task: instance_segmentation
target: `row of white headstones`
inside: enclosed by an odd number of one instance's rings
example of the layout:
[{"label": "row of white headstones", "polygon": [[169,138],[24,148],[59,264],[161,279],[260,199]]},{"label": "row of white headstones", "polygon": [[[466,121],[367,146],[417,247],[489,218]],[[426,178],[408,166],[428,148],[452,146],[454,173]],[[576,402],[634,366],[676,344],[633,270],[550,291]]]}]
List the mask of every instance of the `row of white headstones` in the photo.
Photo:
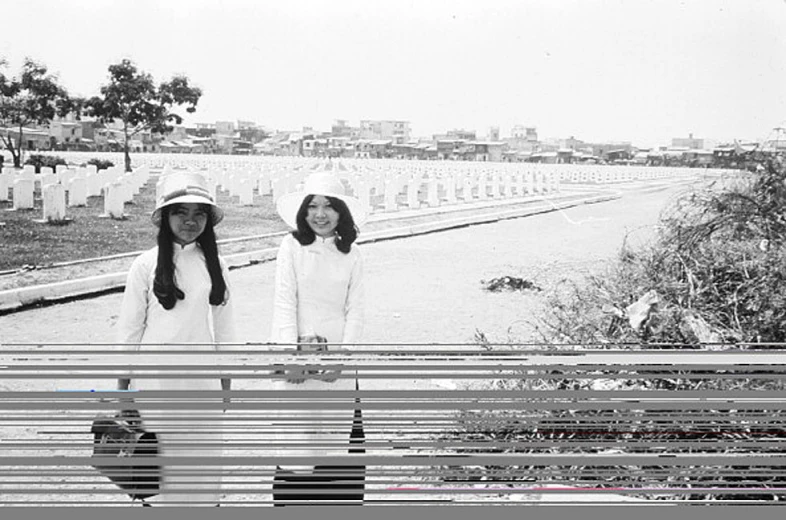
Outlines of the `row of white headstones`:
[{"label": "row of white headstones", "polygon": [[[548,176],[540,172],[528,172],[504,176],[499,173],[486,171],[477,173],[457,171],[439,176],[433,171],[410,171],[406,169],[375,170],[352,167],[332,170],[345,183],[349,194],[354,195],[368,212],[393,212],[407,209],[411,210],[465,202],[522,197],[533,194],[558,193],[559,185],[555,176]],[[201,171],[206,175],[210,189],[217,195],[219,187],[238,199],[239,205],[253,205],[255,193],[261,196],[270,195],[274,200],[287,193],[298,190],[307,175],[325,169],[325,163],[316,165],[274,166],[263,169],[224,170],[213,168]],[[166,166],[163,175],[173,170]]]},{"label": "row of white headstones", "polygon": [[66,221],[66,207],[85,205],[87,197],[104,195],[104,217],[124,218],[124,208],[149,180],[153,169],[160,169],[162,177],[175,170],[199,171],[205,175],[215,196],[220,189],[237,198],[239,205],[254,205],[254,194],[272,196],[273,200],[286,193],[296,190],[308,174],[321,170],[330,170],[345,181],[351,192],[369,212],[387,212],[489,200],[498,200],[559,193],[563,183],[600,184],[648,179],[684,178],[708,171],[685,168],[627,167],[588,165],[553,165],[516,163],[423,162],[355,159],[335,161],[301,158],[214,156],[169,156],[158,154],[141,155],[135,159],[139,167],[125,174],[119,166],[98,171],[94,165],[76,168],[60,165],[54,170],[44,167],[39,174],[29,164],[21,172],[5,167],[0,175],[0,201],[7,200],[9,188],[13,190],[13,209],[33,209],[36,183],[40,186],[43,203],[43,222]]},{"label": "row of white headstones", "polygon": [[44,166],[37,174],[33,165],[27,165],[20,171],[6,166],[0,174],[0,201],[7,201],[11,191],[12,210],[23,210],[34,209],[36,188],[40,189],[43,211],[41,222],[61,222],[67,220],[66,207],[87,206],[87,197],[104,195],[104,211],[101,216],[113,218],[123,218],[124,203],[131,201],[147,182],[150,176],[149,168],[141,167],[127,173],[116,167],[99,170],[93,165],[71,169],[65,165],[59,165],[54,169]]}]

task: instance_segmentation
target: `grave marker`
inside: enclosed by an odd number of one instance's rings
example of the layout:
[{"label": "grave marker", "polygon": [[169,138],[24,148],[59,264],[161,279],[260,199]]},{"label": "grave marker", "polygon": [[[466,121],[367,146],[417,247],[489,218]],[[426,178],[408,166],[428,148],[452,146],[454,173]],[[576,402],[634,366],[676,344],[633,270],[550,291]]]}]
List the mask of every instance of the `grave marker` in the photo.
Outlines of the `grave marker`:
[{"label": "grave marker", "polygon": [[13,210],[29,209],[33,209],[34,205],[34,180],[31,178],[22,177],[15,180],[13,184]]},{"label": "grave marker", "polygon": [[100,216],[104,218],[120,219],[124,219],[124,204],[125,188],[120,181],[114,181],[105,185],[103,190],[104,192],[104,213]]},{"label": "grave marker", "polygon": [[86,206],[87,196],[87,181],[85,178],[77,176],[70,181],[68,188],[68,206],[73,207],[82,206]]},{"label": "grave marker", "polygon": [[43,204],[43,219],[38,222],[49,223],[56,223],[66,221],[66,213],[65,190],[63,185],[59,183],[52,183],[44,186],[42,194]]}]

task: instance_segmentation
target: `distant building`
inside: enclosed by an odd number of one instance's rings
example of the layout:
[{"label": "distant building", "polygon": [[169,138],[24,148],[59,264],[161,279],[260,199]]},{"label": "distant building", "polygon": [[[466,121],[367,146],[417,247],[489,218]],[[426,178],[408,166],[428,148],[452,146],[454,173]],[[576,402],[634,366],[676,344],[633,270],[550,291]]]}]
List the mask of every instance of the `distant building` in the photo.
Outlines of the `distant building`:
[{"label": "distant building", "polygon": [[228,121],[230,122],[224,121],[217,121],[215,124],[216,134],[227,136],[225,135],[235,135],[235,126],[234,122]]},{"label": "distant building", "polygon": [[488,139],[490,141],[500,141],[500,131],[499,127],[495,126],[491,126],[489,130]]},{"label": "distant building", "polygon": [[356,139],[360,138],[361,131],[359,127],[355,127],[348,125],[346,120],[339,119],[335,121],[331,128],[331,135],[335,137],[345,137],[349,138]]},{"label": "distant building", "polygon": [[467,143],[468,149],[464,151],[462,159],[471,161],[494,162],[498,162],[503,160],[504,143],[497,141],[476,141]]},{"label": "distant building", "polygon": [[528,127],[521,125],[515,125],[511,131],[511,138],[516,139],[520,139],[529,142],[538,142],[538,136],[537,132],[536,127]]},{"label": "distant building", "polygon": [[631,158],[635,152],[635,147],[629,142],[607,142],[605,143],[592,143],[588,145],[591,149],[594,156],[601,158],[604,160],[611,161],[621,158]]},{"label": "distant building", "polygon": [[408,121],[394,120],[360,120],[360,138],[370,140],[391,140],[393,143],[398,144],[409,142],[411,138],[411,131]]},{"label": "distant building", "polygon": [[470,141],[476,140],[477,138],[476,132],[473,130],[455,129],[447,132],[447,139],[454,139]]},{"label": "distant building", "polygon": [[535,127],[528,127],[521,125],[516,125],[511,130],[511,137],[501,139],[507,146],[509,150],[508,155],[508,160],[519,161],[524,158],[528,158],[530,154],[538,151],[542,148],[539,143],[537,131]]},{"label": "distant building", "polygon": [[81,123],[75,120],[61,119],[57,119],[50,122],[48,130],[51,144],[53,148],[68,150],[75,150],[79,149],[79,145],[83,137],[82,132],[83,127]]},{"label": "distant building", "polygon": [[718,145],[717,141],[701,138],[695,138],[691,132],[687,138],[672,138],[671,148],[675,149],[679,148],[694,149],[711,149]]}]

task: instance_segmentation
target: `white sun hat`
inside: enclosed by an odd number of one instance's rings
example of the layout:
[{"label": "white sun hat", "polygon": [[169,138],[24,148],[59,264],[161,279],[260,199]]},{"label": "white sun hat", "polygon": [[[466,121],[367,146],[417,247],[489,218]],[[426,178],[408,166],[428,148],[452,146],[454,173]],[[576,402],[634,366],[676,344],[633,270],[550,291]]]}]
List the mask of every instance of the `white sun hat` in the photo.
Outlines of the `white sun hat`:
[{"label": "white sun hat", "polygon": [[224,211],[216,205],[214,198],[208,187],[207,178],[200,173],[192,172],[174,172],[161,177],[156,206],[150,217],[155,226],[160,226],[162,209],[166,206],[182,203],[192,203],[211,205],[213,225],[219,224],[224,216]]},{"label": "white sun hat", "polygon": [[323,171],[311,174],[305,179],[303,184],[297,191],[282,195],[276,202],[277,211],[286,224],[293,229],[297,229],[296,216],[305,198],[309,195],[319,195],[329,197],[333,197],[342,201],[347,205],[356,226],[360,227],[366,220],[368,215],[357,198],[346,195],[344,187],[340,179],[332,173]]}]

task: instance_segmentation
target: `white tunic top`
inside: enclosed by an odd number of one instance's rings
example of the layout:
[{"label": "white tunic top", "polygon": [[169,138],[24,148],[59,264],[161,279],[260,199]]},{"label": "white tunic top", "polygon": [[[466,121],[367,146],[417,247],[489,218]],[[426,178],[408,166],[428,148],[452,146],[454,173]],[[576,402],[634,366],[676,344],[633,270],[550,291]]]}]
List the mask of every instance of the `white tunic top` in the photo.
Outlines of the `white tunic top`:
[{"label": "white tunic top", "polygon": [[334,237],[324,239],[318,236],[312,244],[303,246],[290,234],[285,236],[278,251],[273,322],[270,341],[281,343],[296,343],[298,336],[319,335],[327,338],[330,343],[356,343],[361,341],[363,326],[364,293],[362,256],[359,247],[353,244],[349,253],[342,253],[336,248]]},{"label": "white tunic top", "polygon": [[[209,304],[209,296],[212,285],[202,249],[195,242],[184,247],[174,245],[175,284],[184,292],[185,298],[176,302],[174,308],[165,311],[153,292],[153,286],[158,250],[154,248],[145,252],[134,261],[129,271],[118,324],[118,343],[141,344],[141,349],[150,351],[171,349],[171,343],[191,343],[188,348],[199,350],[214,350],[218,348],[217,343],[234,341],[235,333],[231,294],[225,304],[216,306]],[[180,390],[195,389],[199,390],[220,389],[219,379],[184,379],[150,380],[140,379],[133,381],[134,388]],[[228,270],[225,263],[221,260],[224,279],[229,284]],[[180,363],[193,363],[197,361],[192,355]]]},{"label": "white tunic top", "polygon": [[[145,252],[134,261],[129,272],[121,310],[118,334],[118,341],[125,343],[201,343],[228,342],[234,340],[234,325],[232,317],[232,302],[231,297],[224,305],[212,306],[209,302],[209,294],[212,287],[203,252],[196,242],[183,247],[174,245],[175,284],[185,293],[185,300],[178,300],[173,309],[165,310],[154,295],[153,286],[158,251],[157,247]],[[224,261],[220,259],[225,281],[230,281]]]}]

